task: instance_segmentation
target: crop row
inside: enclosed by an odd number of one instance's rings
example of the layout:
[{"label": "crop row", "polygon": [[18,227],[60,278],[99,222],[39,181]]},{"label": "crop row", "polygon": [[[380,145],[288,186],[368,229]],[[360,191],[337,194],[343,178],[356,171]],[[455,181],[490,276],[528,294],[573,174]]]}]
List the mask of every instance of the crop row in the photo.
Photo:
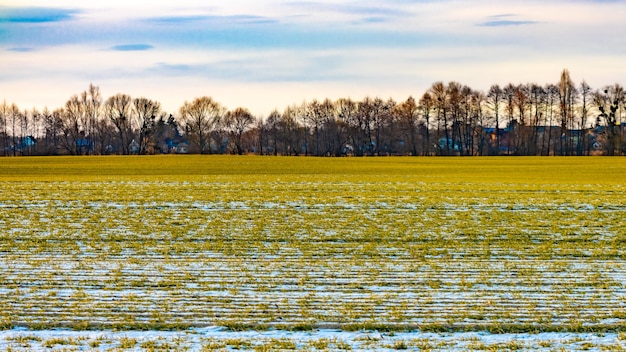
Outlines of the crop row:
[{"label": "crop row", "polygon": [[245,182],[186,182],[62,183],[19,183],[7,188],[0,202],[0,294],[1,320],[8,326],[93,328],[98,327],[153,328],[201,326],[262,327],[364,327],[420,329],[619,330],[625,329],[626,293],[625,231],[622,224],[626,209],[622,195],[604,192],[592,199],[586,186],[557,192],[517,189],[501,196],[476,189],[445,191],[446,184],[416,184],[408,182],[259,182],[250,187]]}]

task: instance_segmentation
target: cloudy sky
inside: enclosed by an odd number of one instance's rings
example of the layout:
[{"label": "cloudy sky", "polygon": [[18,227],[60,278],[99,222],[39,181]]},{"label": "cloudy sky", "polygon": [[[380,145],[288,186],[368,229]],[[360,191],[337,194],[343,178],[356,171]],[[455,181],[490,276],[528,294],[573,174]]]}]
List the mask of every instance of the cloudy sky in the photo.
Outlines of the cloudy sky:
[{"label": "cloudy sky", "polygon": [[339,1],[245,0],[211,1],[180,0],[172,1],[147,0],[103,1],[66,0],[0,0],[0,98],[24,108],[61,107],[70,96],[85,90],[91,82],[99,86],[104,98],[119,92],[159,100],[167,111],[175,113],[185,100],[204,95],[211,96],[229,108],[248,107],[257,117],[305,100],[345,97],[360,99],[367,95],[404,100],[410,95],[418,97],[435,81],[458,81],[475,89],[487,90],[491,84],[557,82],[563,69],[567,67],[577,84],[584,79],[594,88],[614,83],[626,84],[626,0],[526,1],[383,0]]}]

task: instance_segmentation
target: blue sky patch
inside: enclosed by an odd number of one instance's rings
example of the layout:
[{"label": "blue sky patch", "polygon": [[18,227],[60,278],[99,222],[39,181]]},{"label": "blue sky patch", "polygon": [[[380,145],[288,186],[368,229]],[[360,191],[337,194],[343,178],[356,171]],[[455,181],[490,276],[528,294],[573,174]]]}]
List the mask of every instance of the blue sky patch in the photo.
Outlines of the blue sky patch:
[{"label": "blue sky patch", "polygon": [[153,46],[148,44],[125,44],[123,45],[118,45],[111,47],[111,50],[118,51],[143,51],[153,49]]},{"label": "blue sky patch", "polygon": [[12,47],[7,49],[8,51],[17,52],[30,52],[35,50],[34,48],[28,47]]},{"label": "blue sky patch", "polygon": [[0,7],[0,23],[4,22],[13,23],[41,23],[56,22],[70,20],[79,12],[79,10],[58,8],[34,7]]},{"label": "blue sky patch", "polygon": [[528,21],[506,20],[493,20],[491,21],[487,21],[480,24],[480,26],[494,27],[505,26],[512,26],[525,25],[536,24],[539,22],[533,21]]},{"label": "blue sky patch", "polygon": [[277,21],[268,17],[251,15],[235,15],[225,16],[203,15],[198,15],[194,16],[167,16],[150,18],[146,21],[160,24],[177,25],[183,25],[188,23],[205,22],[216,24],[255,24],[276,23]]}]

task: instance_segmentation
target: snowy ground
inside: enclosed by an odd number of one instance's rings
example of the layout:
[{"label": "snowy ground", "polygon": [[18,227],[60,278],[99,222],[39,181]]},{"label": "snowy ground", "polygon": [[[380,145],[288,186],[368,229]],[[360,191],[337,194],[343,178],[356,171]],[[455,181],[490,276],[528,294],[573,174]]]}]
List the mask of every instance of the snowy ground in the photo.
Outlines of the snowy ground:
[{"label": "snowy ground", "polygon": [[566,350],[604,350],[621,351],[626,350],[626,335],[610,333],[603,334],[557,333],[522,334],[492,334],[479,332],[467,333],[421,333],[417,332],[397,333],[362,332],[346,332],[335,330],[319,330],[308,332],[292,332],[275,330],[234,332],[214,327],[173,332],[139,331],[78,331],[56,330],[31,331],[24,329],[16,329],[0,332],[0,350],[25,351],[76,350],[93,350],[97,351],[118,350],[187,350],[191,351],[216,350],[338,350],[368,351],[421,350],[469,351],[476,350],[514,350],[543,351]]}]

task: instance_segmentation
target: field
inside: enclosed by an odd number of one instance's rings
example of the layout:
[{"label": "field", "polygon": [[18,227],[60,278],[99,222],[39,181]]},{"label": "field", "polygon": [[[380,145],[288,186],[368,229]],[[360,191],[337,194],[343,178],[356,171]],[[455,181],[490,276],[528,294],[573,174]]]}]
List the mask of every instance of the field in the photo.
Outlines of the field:
[{"label": "field", "polygon": [[626,158],[303,158],[244,156],[140,156],[129,157],[0,158],[0,349],[24,350],[41,349],[241,349],[376,350],[589,349],[626,350]]}]

